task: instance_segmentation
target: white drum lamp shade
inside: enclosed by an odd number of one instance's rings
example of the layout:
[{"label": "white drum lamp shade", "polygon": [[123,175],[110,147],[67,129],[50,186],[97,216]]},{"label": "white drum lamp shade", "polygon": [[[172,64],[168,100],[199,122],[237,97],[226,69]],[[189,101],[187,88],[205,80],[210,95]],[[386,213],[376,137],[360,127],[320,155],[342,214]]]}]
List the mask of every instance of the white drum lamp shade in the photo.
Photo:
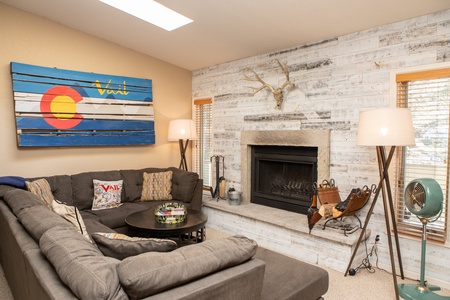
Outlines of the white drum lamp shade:
[{"label": "white drum lamp shade", "polygon": [[169,123],[168,136],[168,141],[189,140],[187,139],[192,140],[197,139],[196,129],[194,121],[189,119],[179,119],[175,120],[171,120]]},{"label": "white drum lamp shade", "polygon": [[412,119],[410,110],[406,108],[381,108],[361,112],[359,118],[359,125],[357,137],[357,145],[372,146],[411,146],[415,145],[414,129],[412,123]]}]

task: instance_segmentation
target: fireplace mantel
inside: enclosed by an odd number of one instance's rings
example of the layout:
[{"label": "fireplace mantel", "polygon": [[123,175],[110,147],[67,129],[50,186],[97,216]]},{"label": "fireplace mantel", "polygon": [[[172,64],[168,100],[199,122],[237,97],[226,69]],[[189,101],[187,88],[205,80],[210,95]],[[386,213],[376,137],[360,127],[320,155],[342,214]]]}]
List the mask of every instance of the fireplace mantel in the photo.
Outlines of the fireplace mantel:
[{"label": "fireplace mantel", "polygon": [[243,204],[250,203],[251,168],[251,146],[256,145],[297,146],[318,147],[318,166],[317,174],[319,179],[325,179],[329,178],[330,172],[330,168],[329,164],[330,158],[330,130],[276,130],[272,131],[245,131],[241,132],[241,178],[242,200]]}]

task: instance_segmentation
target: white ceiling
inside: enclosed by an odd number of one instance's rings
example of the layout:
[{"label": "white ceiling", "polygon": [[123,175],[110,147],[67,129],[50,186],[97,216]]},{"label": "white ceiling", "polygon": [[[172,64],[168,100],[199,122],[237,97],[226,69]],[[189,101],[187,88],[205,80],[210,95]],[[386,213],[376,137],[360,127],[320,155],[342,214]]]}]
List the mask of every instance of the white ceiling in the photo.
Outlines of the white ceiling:
[{"label": "white ceiling", "polygon": [[450,0],[158,0],[158,2],[194,20],[190,25],[169,32],[123,13],[97,0],[0,0],[5,3],[70,27],[113,42],[146,54],[189,70],[194,70],[226,62],[319,41],[325,39],[415,17],[450,8]]}]

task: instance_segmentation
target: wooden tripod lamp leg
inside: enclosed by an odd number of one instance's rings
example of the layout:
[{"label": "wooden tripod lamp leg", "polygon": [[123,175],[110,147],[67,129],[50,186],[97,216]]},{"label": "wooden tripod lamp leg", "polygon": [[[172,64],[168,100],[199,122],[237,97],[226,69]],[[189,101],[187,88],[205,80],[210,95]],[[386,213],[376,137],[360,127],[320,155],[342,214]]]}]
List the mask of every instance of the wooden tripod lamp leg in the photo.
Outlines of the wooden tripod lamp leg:
[{"label": "wooden tripod lamp leg", "polygon": [[[394,256],[391,236],[389,213],[391,214],[391,219],[393,223],[393,232],[396,244],[399,265],[402,278],[404,278],[397,229],[395,222],[395,213],[392,201],[392,195],[389,182],[388,169],[394,153],[395,151],[395,146],[392,146],[387,159],[386,160],[384,146],[377,146],[377,154],[380,176],[380,180],[371,206],[369,210],[363,227],[344,276],[347,276],[350,269],[359,246],[365,234],[366,229],[375,206],[379,193],[382,191],[383,205],[385,216],[385,220],[388,239],[391,264],[396,299],[399,299],[399,295],[398,291]],[[386,189],[388,197],[385,195]]]},{"label": "wooden tripod lamp leg", "polygon": [[186,155],[185,155],[189,140],[188,138],[185,143],[186,144],[184,144],[182,139],[179,139],[180,154],[181,158],[179,166],[179,170],[180,169],[188,171],[186,157]]}]

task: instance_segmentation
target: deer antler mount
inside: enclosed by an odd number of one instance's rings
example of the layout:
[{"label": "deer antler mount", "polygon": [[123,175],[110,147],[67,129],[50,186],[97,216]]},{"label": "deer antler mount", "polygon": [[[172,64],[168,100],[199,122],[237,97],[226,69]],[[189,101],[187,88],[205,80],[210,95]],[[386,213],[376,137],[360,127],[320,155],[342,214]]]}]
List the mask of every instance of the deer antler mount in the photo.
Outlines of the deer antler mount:
[{"label": "deer antler mount", "polygon": [[[258,88],[254,87],[248,87],[253,89],[254,91],[253,95],[266,88],[268,88],[272,93],[276,101],[277,107],[280,110],[283,100],[283,91],[286,86],[289,86],[290,90],[294,89],[295,85],[290,81],[289,76],[289,72],[287,66],[280,63],[280,61],[276,59],[276,61],[284,74],[286,78],[286,80],[280,87],[276,88],[273,87],[260,78],[260,77],[252,68],[247,68],[244,72],[244,80],[251,81],[259,82],[263,85]],[[247,75],[248,71],[249,72],[253,73],[254,77]]]}]

